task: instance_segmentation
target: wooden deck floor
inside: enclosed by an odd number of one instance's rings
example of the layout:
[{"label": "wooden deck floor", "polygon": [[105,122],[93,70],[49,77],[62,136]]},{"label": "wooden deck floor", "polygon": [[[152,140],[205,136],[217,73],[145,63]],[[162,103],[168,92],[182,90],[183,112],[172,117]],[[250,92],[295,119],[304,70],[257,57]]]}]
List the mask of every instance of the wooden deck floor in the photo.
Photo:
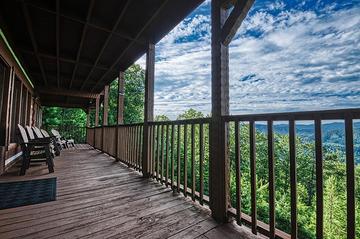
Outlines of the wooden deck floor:
[{"label": "wooden deck floor", "polygon": [[0,182],[57,176],[57,201],[9,209],[0,210],[0,238],[80,238],[254,238],[247,228],[238,227],[231,223],[219,225],[210,217],[208,210],[179,195],[173,195],[170,189],[151,180],[142,178],[140,174],[117,162],[110,157],[95,150],[91,150],[85,147],[81,149],[62,151],[62,155],[55,160],[55,173],[49,175],[45,165],[37,166],[32,166],[24,177],[16,176],[19,169],[15,166],[5,175],[0,177]]}]

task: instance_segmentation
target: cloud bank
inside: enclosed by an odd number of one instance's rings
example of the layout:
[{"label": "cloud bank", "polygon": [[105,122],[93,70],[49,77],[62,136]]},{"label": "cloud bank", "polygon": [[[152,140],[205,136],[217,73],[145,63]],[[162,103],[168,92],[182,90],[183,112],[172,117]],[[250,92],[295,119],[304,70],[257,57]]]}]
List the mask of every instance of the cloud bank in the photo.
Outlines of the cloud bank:
[{"label": "cloud bank", "polygon": [[[230,113],[235,114],[292,111],[360,107],[360,6],[359,2],[337,3],[330,3],[322,1],[306,1],[291,4],[281,1],[262,1],[258,0],[243,23],[230,46]],[[156,45],[155,86],[155,113],[169,115],[172,119],[187,109],[194,108],[207,114],[211,108],[211,43],[210,4],[208,0],[183,21]],[[138,63],[144,64],[144,57]]]}]

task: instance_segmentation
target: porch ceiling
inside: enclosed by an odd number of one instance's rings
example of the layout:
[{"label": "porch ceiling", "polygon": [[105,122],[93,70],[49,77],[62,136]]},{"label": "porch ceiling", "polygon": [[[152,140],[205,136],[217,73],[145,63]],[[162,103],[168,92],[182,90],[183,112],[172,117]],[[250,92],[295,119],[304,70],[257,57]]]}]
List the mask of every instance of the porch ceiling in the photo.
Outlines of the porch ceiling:
[{"label": "porch ceiling", "polygon": [[[86,95],[100,93],[104,86],[116,78],[120,70],[125,70],[147,51],[147,43],[156,43],[163,37],[204,0],[129,0],[125,1],[113,0],[59,0],[55,1],[41,0],[20,0],[18,1],[0,1],[0,24],[12,46],[25,67],[36,88],[51,89],[47,91],[41,90],[37,91],[44,105],[50,105],[44,101],[51,98],[51,105],[81,106],[86,107],[90,102],[89,97],[80,97],[82,93]],[[79,96],[72,94],[67,96],[63,93],[59,97],[55,97],[62,89],[66,89],[70,92],[80,92]]]}]

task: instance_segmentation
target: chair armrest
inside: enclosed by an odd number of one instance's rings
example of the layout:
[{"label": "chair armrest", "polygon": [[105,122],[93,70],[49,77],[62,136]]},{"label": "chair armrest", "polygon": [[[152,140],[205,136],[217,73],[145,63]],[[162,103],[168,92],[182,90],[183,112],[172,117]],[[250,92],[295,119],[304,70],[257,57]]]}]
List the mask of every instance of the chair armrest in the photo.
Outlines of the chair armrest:
[{"label": "chair armrest", "polygon": [[34,142],[36,141],[30,141],[26,143],[22,142],[24,143],[20,143],[20,145],[36,146],[46,146],[50,144],[49,142],[44,142],[40,141]]},{"label": "chair armrest", "polygon": [[39,138],[30,140],[30,142],[44,142],[51,143],[51,138],[50,137],[47,137],[43,138]]}]

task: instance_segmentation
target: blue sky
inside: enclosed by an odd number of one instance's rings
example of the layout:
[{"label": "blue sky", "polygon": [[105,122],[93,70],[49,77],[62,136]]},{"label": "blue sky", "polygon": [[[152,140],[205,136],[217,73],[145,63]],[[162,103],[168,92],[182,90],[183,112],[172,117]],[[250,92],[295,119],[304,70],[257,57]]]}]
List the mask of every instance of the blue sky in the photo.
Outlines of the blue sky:
[{"label": "blue sky", "polygon": [[[241,26],[229,48],[230,56],[230,114],[259,113],[360,107],[360,1],[325,1],[321,0],[299,1],[277,1],[257,0]],[[155,86],[155,115],[164,114],[173,119],[179,114],[191,107],[206,114],[210,112],[211,104],[210,9],[210,1],[206,1],[156,45]],[[137,63],[144,65],[145,58],[143,56]]]}]

